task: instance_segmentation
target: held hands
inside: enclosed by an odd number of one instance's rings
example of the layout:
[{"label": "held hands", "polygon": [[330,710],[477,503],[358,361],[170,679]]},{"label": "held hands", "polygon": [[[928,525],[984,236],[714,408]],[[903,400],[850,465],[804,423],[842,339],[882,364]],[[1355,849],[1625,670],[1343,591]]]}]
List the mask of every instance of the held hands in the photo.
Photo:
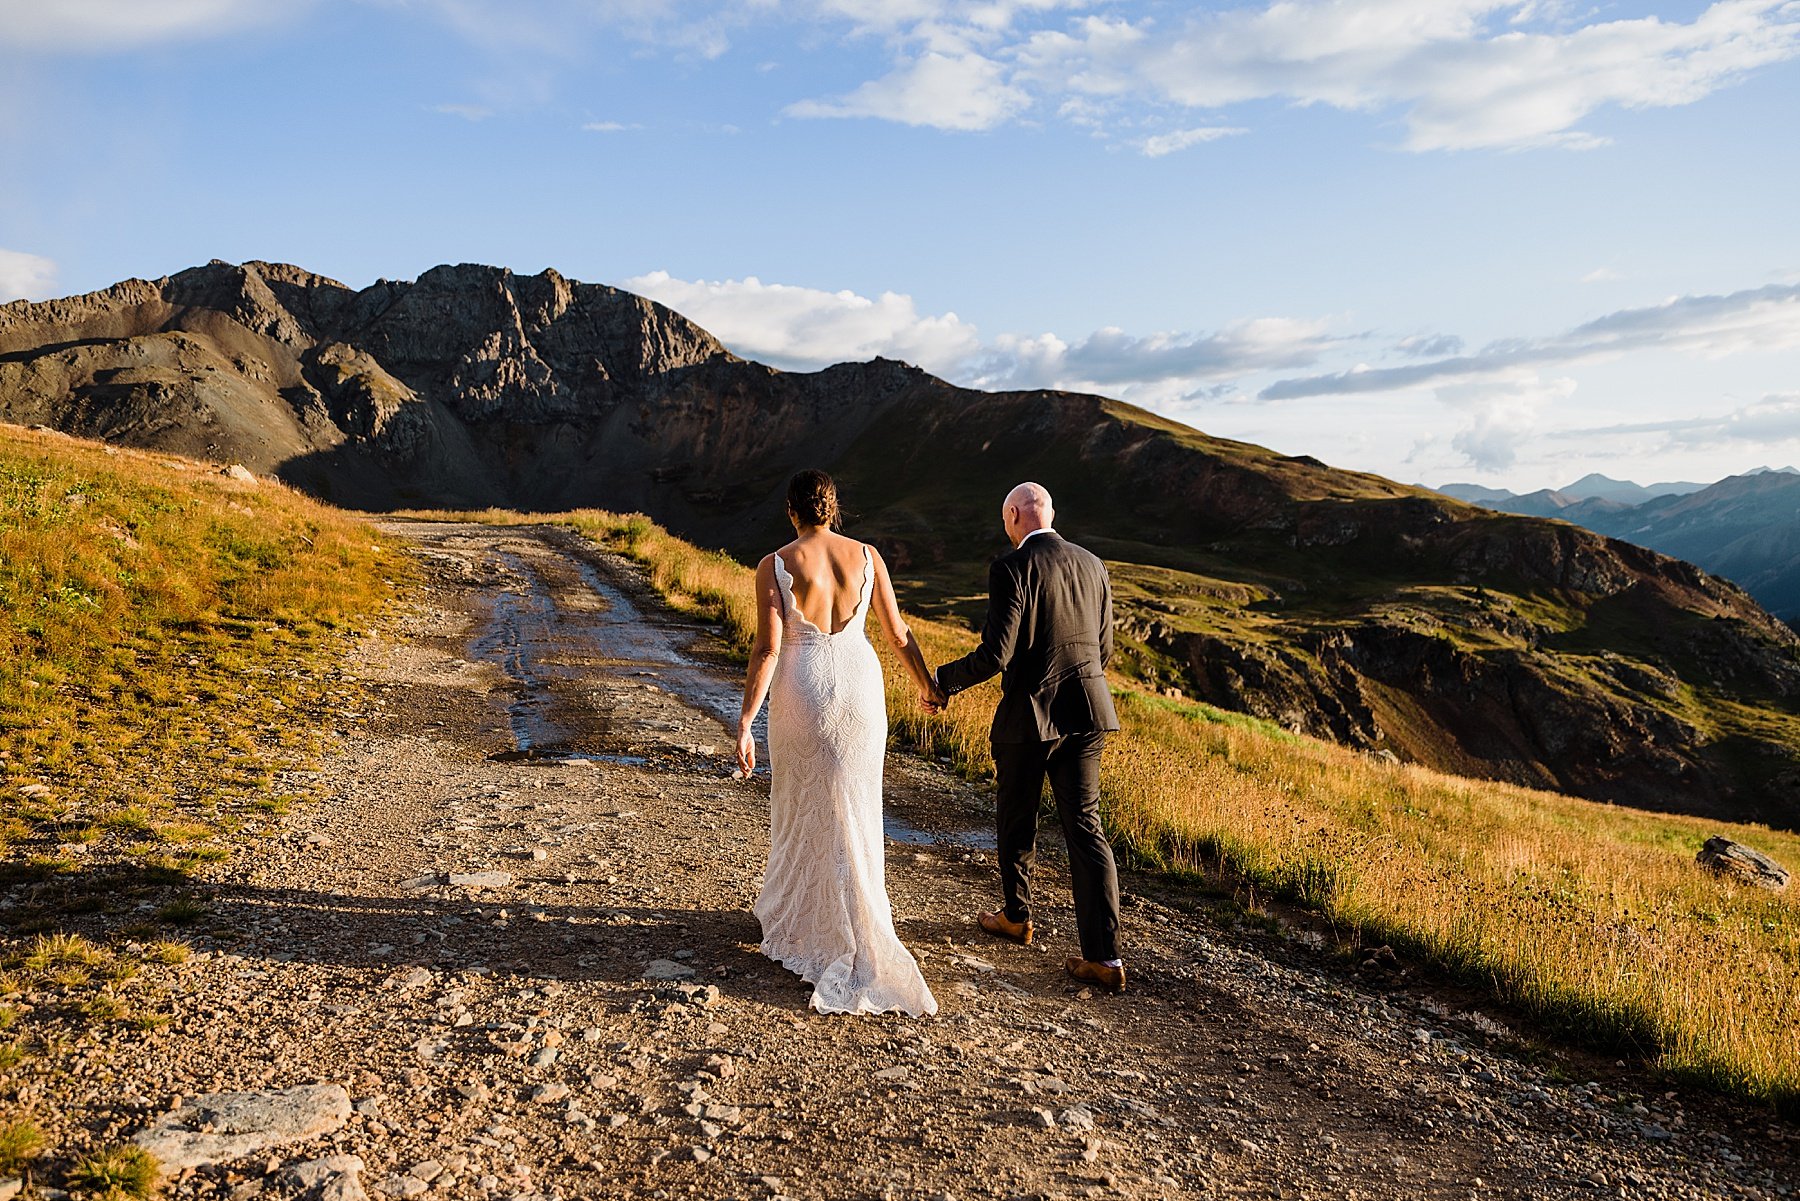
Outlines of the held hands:
[{"label": "held hands", "polygon": [[937,682],[935,673],[931,674],[927,683],[922,685],[919,694],[920,703],[927,713],[935,715],[943,712],[947,707],[949,696]]}]

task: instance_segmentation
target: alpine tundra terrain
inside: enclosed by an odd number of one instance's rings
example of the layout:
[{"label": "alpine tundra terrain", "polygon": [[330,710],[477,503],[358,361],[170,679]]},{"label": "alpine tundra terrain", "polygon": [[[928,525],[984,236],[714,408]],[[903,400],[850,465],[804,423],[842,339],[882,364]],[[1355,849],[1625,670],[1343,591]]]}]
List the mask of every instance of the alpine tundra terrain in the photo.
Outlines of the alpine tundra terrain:
[{"label": "alpine tundra terrain", "polygon": [[853,531],[882,547],[910,607],[967,622],[978,614],[986,562],[1001,547],[995,506],[1009,485],[1033,477],[1060,497],[1063,530],[1110,561],[1119,594],[1121,670],[1135,682],[1408,762],[1651,809],[1800,827],[1800,637],[1734,585],[1682,562],[1560,522],[1487,511],[1433,492],[1218,438],[1107,398],[1052,392],[983,393],[954,387],[906,364],[879,360],[795,375],[743,360],[679,314],[618,289],[465,264],[356,290],[290,265],[216,262],[155,281],[133,280],[82,297],[0,307],[0,418],[275,474],[318,496],[349,506],[643,511],[681,535],[754,559],[782,538],[781,484],[796,466],[823,466],[841,480]]},{"label": "alpine tundra terrain", "polygon": [[[767,780],[731,778],[727,727],[738,685],[713,632],[662,608],[640,567],[556,527],[387,523],[409,563],[407,601],[317,676],[339,739],[314,773],[272,782],[319,799],[250,828],[232,858],[196,869],[179,902],[153,892],[142,916],[181,940],[144,945],[139,975],[118,989],[142,1006],[140,1020],[96,1032],[59,1007],[48,975],[13,1010],[39,1039],[0,1081],[1,1120],[33,1125],[49,1153],[13,1159],[31,1197],[148,1193],[152,1152],[170,1197],[749,1198],[1774,1198],[1794,1195],[1800,1133],[1768,1112],[1551,1045],[1383,946],[1345,959],[1331,928],[1140,872],[1126,874],[1125,946],[1133,976],[1125,996],[1093,995],[1062,976],[1060,958],[1074,947],[1065,878],[1049,864],[1042,945],[1028,949],[984,939],[970,915],[995,895],[984,789],[899,749],[888,759],[889,883],[901,932],[943,1007],[929,1019],[817,1017],[800,981],[759,956],[751,903],[766,852]],[[16,876],[0,908],[43,906],[67,884]],[[46,964],[104,966],[66,932],[35,951]],[[96,915],[61,917],[64,932],[109,919]],[[274,502],[224,492],[240,508]]]}]

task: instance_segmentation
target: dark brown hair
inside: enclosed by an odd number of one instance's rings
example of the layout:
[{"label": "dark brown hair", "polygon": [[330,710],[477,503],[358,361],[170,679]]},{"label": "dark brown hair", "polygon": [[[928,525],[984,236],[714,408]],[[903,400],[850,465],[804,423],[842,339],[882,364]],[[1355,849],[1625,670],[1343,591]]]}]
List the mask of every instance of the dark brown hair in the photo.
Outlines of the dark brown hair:
[{"label": "dark brown hair", "polygon": [[806,469],[796,473],[789,481],[786,500],[788,508],[804,525],[834,527],[840,523],[841,515],[835,483],[827,473],[816,469]]}]

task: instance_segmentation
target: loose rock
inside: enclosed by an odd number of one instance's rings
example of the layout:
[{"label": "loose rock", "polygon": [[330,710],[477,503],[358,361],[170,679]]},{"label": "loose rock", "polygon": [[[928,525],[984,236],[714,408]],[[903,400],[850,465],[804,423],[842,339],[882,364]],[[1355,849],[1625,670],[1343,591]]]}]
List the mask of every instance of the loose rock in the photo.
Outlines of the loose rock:
[{"label": "loose rock", "polygon": [[268,1092],[232,1092],[198,1096],[136,1135],[133,1142],[156,1157],[165,1170],[181,1170],[243,1157],[266,1148],[330,1133],[344,1126],[353,1111],[348,1093],[341,1084],[303,1086]]},{"label": "loose rock", "polygon": [[1751,848],[1722,837],[1715,836],[1708,839],[1696,857],[1698,864],[1717,874],[1759,887],[1777,891],[1787,888],[1790,878],[1789,871],[1763,854]]}]

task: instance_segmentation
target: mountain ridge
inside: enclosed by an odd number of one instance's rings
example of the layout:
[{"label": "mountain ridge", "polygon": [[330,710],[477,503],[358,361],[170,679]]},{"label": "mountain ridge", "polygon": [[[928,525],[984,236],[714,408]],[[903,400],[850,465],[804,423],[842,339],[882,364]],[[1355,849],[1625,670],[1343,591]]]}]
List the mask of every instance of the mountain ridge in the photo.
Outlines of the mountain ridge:
[{"label": "mountain ridge", "polygon": [[1735,587],[1681,562],[1568,525],[1494,513],[1420,488],[1209,435],[1113,399],[1052,391],[975,393],[888,359],[791,374],[740,358],[680,314],[616,288],[466,263],[356,290],[288,264],[216,262],[155,281],[130,281],[78,298],[0,307],[0,419],[247,465],[354,508],[641,509],[678,532],[753,559],[785,537],[780,488],[796,466],[822,465],[839,477],[856,532],[883,548],[910,605],[971,619],[979,613],[986,560],[1002,547],[994,510],[1006,485],[1035,477],[1063,498],[1064,528],[1113,562],[1120,600],[1120,668],[1158,687],[1433,766],[1652,807],[1800,822],[1791,788],[1800,778],[1800,639]]},{"label": "mountain ridge", "polygon": [[1760,467],[1686,491],[1664,492],[1632,504],[1597,496],[1582,498],[1565,489],[1516,494],[1469,485],[1447,485],[1459,498],[1500,511],[1560,519],[1688,561],[1738,583],[1775,615],[1791,622],[1800,620],[1800,469]]}]

